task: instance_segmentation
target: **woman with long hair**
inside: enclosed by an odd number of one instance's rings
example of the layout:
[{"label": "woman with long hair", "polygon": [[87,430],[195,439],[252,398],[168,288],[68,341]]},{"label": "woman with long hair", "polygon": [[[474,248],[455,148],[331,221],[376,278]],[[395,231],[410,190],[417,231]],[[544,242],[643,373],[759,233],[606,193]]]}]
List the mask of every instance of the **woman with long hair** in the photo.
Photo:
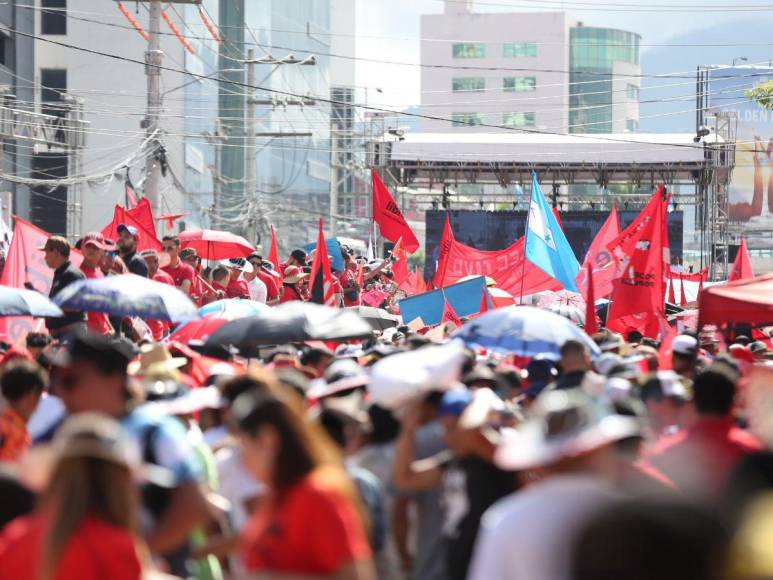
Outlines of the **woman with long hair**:
[{"label": "woman with long hair", "polygon": [[275,579],[322,578],[345,580],[369,580],[375,578],[368,539],[365,530],[363,511],[359,509],[356,490],[344,469],[340,456],[319,426],[309,421],[295,402],[290,400],[292,393],[285,393],[276,388],[247,391],[237,398],[231,409],[231,415],[237,426],[245,464],[249,472],[268,487],[269,492],[245,528],[242,538],[246,569],[260,577]]},{"label": "woman with long hair", "polygon": [[96,580],[100,579],[135,580],[142,576],[141,543],[137,534],[138,500],[131,465],[132,454],[119,425],[110,418],[89,413],[75,416],[62,425],[53,443],[54,465],[33,515],[17,519],[8,525],[0,536],[0,580]]}]

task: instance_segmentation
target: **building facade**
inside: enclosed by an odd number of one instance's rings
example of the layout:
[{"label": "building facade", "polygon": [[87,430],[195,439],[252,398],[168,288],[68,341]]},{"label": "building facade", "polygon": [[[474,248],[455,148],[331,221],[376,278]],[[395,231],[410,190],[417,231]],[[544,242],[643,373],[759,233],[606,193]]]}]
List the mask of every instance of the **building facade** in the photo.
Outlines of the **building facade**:
[{"label": "building facade", "polygon": [[[128,172],[138,194],[143,192],[147,156],[145,123],[147,103],[146,81],[144,61],[148,43],[120,10],[117,3],[88,0],[35,0],[35,56],[34,86],[37,111],[54,115],[67,112],[73,101],[81,107],[86,124],[83,146],[78,152],[55,157],[43,151],[32,156],[38,174],[55,179],[67,178],[75,182],[62,187],[43,186],[37,195],[32,194],[30,212],[31,220],[49,231],[66,234],[73,239],[90,230],[100,230],[111,221],[115,205],[125,203],[124,178]],[[185,213],[184,158],[185,117],[184,94],[179,88],[193,79],[186,72],[185,49],[166,23],[161,22],[160,46],[163,56],[161,78],[162,106],[159,138],[164,150],[165,161],[159,187],[160,210],[164,213]],[[130,14],[145,31],[149,28],[147,4],[131,5]],[[167,15],[181,32],[187,31],[179,5],[166,5]]]},{"label": "building facade", "polygon": [[639,55],[639,36],[629,32],[585,27],[564,12],[479,13],[473,12],[473,2],[458,2],[448,0],[443,14],[421,16],[421,110],[423,115],[440,119],[422,119],[422,130],[479,132],[516,129],[557,133],[580,132],[638,131]]}]

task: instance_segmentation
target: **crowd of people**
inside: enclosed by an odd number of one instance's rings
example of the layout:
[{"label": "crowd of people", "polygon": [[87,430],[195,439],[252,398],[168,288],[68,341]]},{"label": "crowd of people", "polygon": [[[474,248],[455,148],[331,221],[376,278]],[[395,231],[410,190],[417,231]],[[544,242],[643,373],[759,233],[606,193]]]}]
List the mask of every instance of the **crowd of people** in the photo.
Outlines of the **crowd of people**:
[{"label": "crowd of people", "polygon": [[[767,545],[773,477],[770,344],[730,330],[679,334],[665,351],[657,339],[602,330],[592,338],[601,354],[572,339],[562,343],[559,361],[547,353],[526,357],[464,346],[457,338],[433,340],[404,325],[380,331],[365,340],[271,345],[247,356],[229,347],[203,353],[198,345],[168,341],[171,323],[147,320],[153,334],[140,339],[125,332],[127,322],[101,313],[69,312],[46,321],[49,333],[29,333],[22,344],[5,344],[0,362],[0,579],[135,579],[152,575],[213,580],[228,578],[300,578],[455,580],[757,579],[773,576]],[[122,225],[115,243],[94,232],[77,243],[84,261],[75,267],[66,239],[52,236],[42,249],[53,273],[52,297],[74,281],[129,272],[175,286],[200,305],[224,298],[243,298],[271,304],[308,299],[308,254],[298,249],[278,269],[257,253],[204,267],[198,254],[170,235],[162,240],[162,251],[137,251],[136,229]],[[374,285],[390,297],[390,260],[361,266],[355,254],[344,249],[345,270],[336,273],[341,307],[361,304],[361,293]]]}]

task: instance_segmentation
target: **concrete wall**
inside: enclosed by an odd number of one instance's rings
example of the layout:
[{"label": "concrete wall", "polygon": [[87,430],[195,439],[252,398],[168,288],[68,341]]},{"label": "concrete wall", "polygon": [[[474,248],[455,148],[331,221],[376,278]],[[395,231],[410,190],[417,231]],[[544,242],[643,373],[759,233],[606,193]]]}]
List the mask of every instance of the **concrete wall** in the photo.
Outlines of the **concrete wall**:
[{"label": "concrete wall", "polygon": [[[423,67],[421,73],[421,101],[423,114],[450,118],[454,112],[476,112],[486,114],[486,124],[501,125],[503,112],[535,112],[536,124],[528,129],[566,132],[568,124],[569,30],[575,23],[565,12],[539,13],[478,14],[461,12],[456,14],[422,15],[421,23],[421,63],[459,66],[551,70],[557,72],[533,72],[529,70],[500,70],[482,71]],[[452,43],[435,41],[429,39],[477,42],[485,40],[486,58],[453,58]],[[503,78],[510,76],[536,76],[536,90],[531,92],[506,92],[502,90]],[[512,58],[503,57],[504,42],[537,42],[537,56]],[[452,92],[453,77],[484,77],[487,91],[479,92]],[[455,128],[445,121],[424,121],[421,129],[435,131],[480,131],[481,127]],[[484,131],[496,130],[485,126]]]}]

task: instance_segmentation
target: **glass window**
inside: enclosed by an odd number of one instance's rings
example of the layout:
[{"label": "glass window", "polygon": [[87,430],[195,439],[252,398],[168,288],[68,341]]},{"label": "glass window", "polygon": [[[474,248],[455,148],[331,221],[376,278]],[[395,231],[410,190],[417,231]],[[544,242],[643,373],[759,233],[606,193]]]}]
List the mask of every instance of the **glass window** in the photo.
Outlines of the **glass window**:
[{"label": "glass window", "polygon": [[485,124],[485,117],[483,113],[452,113],[452,125],[455,127],[459,127],[481,125]]},{"label": "glass window", "polygon": [[626,122],[626,130],[629,132],[638,132],[639,126],[639,124],[637,120],[633,119],[627,119]]},{"label": "glass window", "polygon": [[452,81],[452,88],[453,92],[477,92],[485,90],[485,78],[454,78]]},{"label": "glass window", "polygon": [[67,35],[67,27],[66,0],[41,0],[41,34],[48,35]]},{"label": "glass window", "polygon": [[537,44],[532,42],[528,42],[524,43],[503,43],[503,56],[507,58],[520,57],[537,57]]},{"label": "glass window", "polygon": [[41,93],[40,100],[42,104],[40,109],[44,114],[48,114],[61,116],[65,113],[63,106],[59,104],[63,99],[64,94],[67,90],[67,69],[41,69],[40,74]]},{"label": "glass window", "polygon": [[638,102],[639,96],[639,87],[635,85],[629,84],[627,86],[627,97],[632,100],[637,100]]},{"label": "glass window", "polygon": [[507,92],[530,92],[536,90],[536,77],[505,77],[503,80],[503,90]]},{"label": "glass window", "polygon": [[534,126],[536,121],[534,112],[511,112],[503,114],[503,125],[511,127],[517,127]]},{"label": "glass window", "polygon": [[452,50],[453,58],[485,58],[485,43],[457,43],[452,45]]}]

